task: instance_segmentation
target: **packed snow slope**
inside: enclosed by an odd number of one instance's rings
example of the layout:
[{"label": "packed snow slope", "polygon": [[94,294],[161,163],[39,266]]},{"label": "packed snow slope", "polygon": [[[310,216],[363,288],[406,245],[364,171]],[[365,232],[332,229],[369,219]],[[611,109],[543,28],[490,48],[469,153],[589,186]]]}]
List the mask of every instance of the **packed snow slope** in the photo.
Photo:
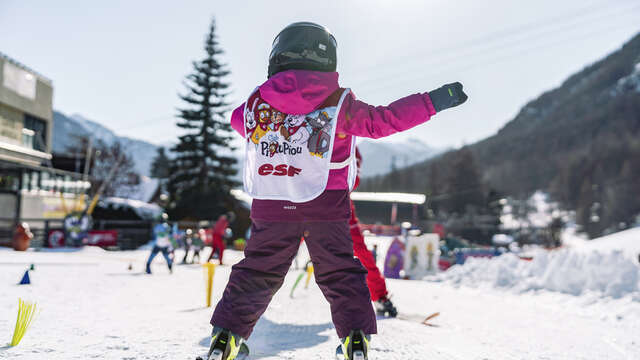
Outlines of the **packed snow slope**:
[{"label": "packed snow slope", "polygon": [[605,253],[616,251],[620,251],[627,257],[635,261],[639,261],[640,251],[640,227],[636,227],[591,240],[575,241],[571,244],[573,248],[583,251],[597,251]]},{"label": "packed snow slope", "polygon": [[[0,359],[180,359],[191,360],[207,351],[209,341],[211,308],[206,308],[203,269],[197,265],[178,265],[170,275],[160,256],[153,264],[154,275],[141,274],[148,251],[106,252],[92,247],[77,251],[41,252],[16,252],[0,248]],[[617,298],[606,296],[572,295],[547,290],[543,287],[537,290],[518,292],[492,286],[471,286],[441,282],[388,280],[388,286],[401,313],[426,315],[438,311],[442,314],[432,321],[438,326],[430,327],[406,320],[384,319],[378,322],[379,334],[372,338],[371,360],[521,359],[640,359],[640,303],[626,294]],[[301,286],[290,299],[289,292],[300,270],[292,269],[249,341],[254,359],[273,360],[278,359],[331,360],[338,341],[330,320],[329,308],[318,288],[312,283],[306,290]],[[37,302],[40,313],[18,347],[5,346],[11,338],[16,316],[18,298]],[[214,301],[218,300],[229,276],[230,266],[216,267],[214,286]],[[32,262],[36,268],[31,273],[32,285],[15,285]],[[228,259],[237,261],[242,254],[230,251]]]}]

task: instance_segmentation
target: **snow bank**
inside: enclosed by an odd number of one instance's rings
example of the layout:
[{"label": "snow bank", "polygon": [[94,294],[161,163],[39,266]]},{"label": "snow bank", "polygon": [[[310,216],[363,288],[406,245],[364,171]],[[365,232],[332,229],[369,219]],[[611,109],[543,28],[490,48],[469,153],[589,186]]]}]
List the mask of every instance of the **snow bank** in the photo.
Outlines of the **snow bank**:
[{"label": "snow bank", "polygon": [[580,244],[574,244],[578,250],[585,251],[598,251],[602,252],[621,251],[632,260],[637,260],[640,253],[640,227],[618,232],[588,241],[585,241]]},{"label": "snow bank", "polygon": [[492,259],[480,258],[468,258],[464,265],[455,265],[445,272],[425,279],[431,281],[440,281],[469,286],[489,285],[493,287],[510,289],[519,292],[534,290],[547,290],[575,295],[579,295],[591,292],[599,296],[619,298],[630,294],[634,301],[640,302],[640,268],[620,251],[604,253],[598,251],[586,252],[563,250],[549,252],[540,250],[534,253],[533,261],[525,261],[510,253]]}]

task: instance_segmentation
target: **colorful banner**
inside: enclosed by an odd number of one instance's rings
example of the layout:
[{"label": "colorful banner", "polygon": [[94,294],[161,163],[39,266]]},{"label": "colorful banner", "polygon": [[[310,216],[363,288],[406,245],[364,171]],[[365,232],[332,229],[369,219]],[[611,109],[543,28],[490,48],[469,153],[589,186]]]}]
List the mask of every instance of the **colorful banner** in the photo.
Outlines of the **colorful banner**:
[{"label": "colorful banner", "polygon": [[102,247],[117,246],[117,240],[118,234],[117,230],[92,230],[88,232],[88,236],[85,241],[83,245],[97,246]]}]

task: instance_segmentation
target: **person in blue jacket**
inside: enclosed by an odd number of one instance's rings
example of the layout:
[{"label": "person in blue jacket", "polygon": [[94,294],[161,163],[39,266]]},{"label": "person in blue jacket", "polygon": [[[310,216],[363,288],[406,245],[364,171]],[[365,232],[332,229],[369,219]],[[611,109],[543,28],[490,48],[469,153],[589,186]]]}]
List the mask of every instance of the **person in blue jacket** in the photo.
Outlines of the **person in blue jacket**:
[{"label": "person in blue jacket", "polygon": [[159,252],[161,252],[167,263],[170,272],[172,272],[172,261],[169,255],[171,246],[172,229],[167,222],[168,218],[168,214],[163,213],[157,224],[153,227],[153,247],[147,262],[146,265],[146,273],[151,274],[150,264]]}]

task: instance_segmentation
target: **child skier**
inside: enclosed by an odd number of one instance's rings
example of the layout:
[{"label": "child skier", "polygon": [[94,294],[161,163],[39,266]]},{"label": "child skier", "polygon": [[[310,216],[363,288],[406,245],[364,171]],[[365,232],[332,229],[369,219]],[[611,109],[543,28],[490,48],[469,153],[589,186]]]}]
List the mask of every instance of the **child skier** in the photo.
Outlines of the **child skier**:
[{"label": "child skier", "polygon": [[200,252],[204,244],[203,238],[206,238],[206,235],[204,229],[200,229],[198,232],[194,233],[192,239],[192,243],[193,255],[191,261],[192,265],[194,263],[199,264],[200,262]]},{"label": "child skier", "polygon": [[257,321],[266,309],[274,293],[280,289],[303,235],[314,265],[316,282],[330,304],[332,319],[341,342],[339,348],[347,359],[367,360],[369,335],[376,333],[376,318],[365,281],[366,271],[353,256],[353,245],[349,230],[350,207],[349,194],[356,179],[355,136],[378,138],[409,129],[425,122],[438,111],[463,103],[467,98],[460,83],[446,85],[430,93],[416,94],[400,99],[387,106],[372,106],[357,100],[349,90],[339,87],[336,69],[336,40],[326,28],[310,22],[297,22],[284,28],[274,40],[269,60],[268,79],[253,92],[245,103],[233,111],[230,125],[246,138],[246,159],[244,169],[244,186],[247,193],[254,198],[251,211],[252,234],[245,250],[245,258],[233,267],[228,283],[211,319],[213,331],[208,360],[231,360],[248,351],[244,342],[250,335]]},{"label": "child skier", "polygon": [[153,231],[154,241],[152,250],[146,264],[146,273],[151,275],[151,270],[150,266],[156,255],[160,252],[162,253],[167,263],[170,272],[172,272],[172,260],[169,255],[171,246],[171,241],[170,239],[172,230],[167,222],[168,218],[167,214],[163,213],[160,218],[158,223],[154,226]]},{"label": "child skier", "polygon": [[214,226],[212,230],[212,236],[213,240],[211,245],[212,249],[211,253],[207,261],[211,261],[216,253],[218,254],[219,264],[222,265],[222,261],[225,248],[224,240],[225,232],[229,224],[228,220],[226,215],[221,215],[218,219]]}]

